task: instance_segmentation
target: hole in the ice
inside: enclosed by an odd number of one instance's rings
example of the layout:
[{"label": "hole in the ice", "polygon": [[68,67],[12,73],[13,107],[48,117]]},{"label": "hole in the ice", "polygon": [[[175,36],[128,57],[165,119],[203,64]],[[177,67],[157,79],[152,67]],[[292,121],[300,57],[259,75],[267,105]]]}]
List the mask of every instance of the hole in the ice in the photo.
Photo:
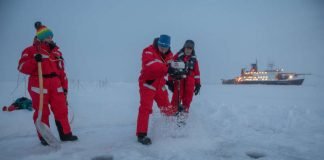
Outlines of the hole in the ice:
[{"label": "hole in the ice", "polygon": [[257,159],[261,158],[266,156],[264,153],[252,151],[248,151],[250,152],[246,152],[246,155],[250,157],[250,158]]},{"label": "hole in the ice", "polygon": [[114,157],[110,156],[104,155],[106,156],[100,156],[94,157],[90,160],[113,160],[113,158]]}]

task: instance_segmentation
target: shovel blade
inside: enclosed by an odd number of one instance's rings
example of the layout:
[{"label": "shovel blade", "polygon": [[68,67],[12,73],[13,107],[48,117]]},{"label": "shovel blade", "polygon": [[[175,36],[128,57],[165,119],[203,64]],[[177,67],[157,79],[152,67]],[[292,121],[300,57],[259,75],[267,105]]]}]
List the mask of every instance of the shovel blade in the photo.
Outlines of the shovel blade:
[{"label": "shovel blade", "polygon": [[36,124],[35,122],[36,128],[37,130],[44,139],[49,145],[50,146],[56,149],[60,149],[60,143],[58,139],[52,134],[50,129],[47,125],[43,123],[39,120],[36,120]]}]

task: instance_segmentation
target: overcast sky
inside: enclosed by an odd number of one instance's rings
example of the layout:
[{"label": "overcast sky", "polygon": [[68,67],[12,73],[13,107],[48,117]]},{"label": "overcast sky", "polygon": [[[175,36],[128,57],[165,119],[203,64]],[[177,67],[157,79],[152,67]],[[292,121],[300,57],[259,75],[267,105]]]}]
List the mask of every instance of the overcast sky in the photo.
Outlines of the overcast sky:
[{"label": "overcast sky", "polygon": [[60,47],[66,62],[66,67],[69,79],[92,80],[100,80],[107,79],[113,82],[136,82],[140,71],[141,57],[142,50],[150,44],[154,38],[162,34],[170,34],[172,51],[177,52],[182,46],[186,39],[193,39],[196,43],[196,50],[201,70],[201,76],[203,83],[219,83],[221,78],[230,78],[239,75],[241,67],[247,67],[251,63],[258,59],[260,69],[265,69],[268,63],[272,62],[288,71],[313,73],[317,77],[323,77],[324,43],[324,1],[318,0],[186,0],[99,0],[83,1],[71,0],[67,1],[61,0],[52,1],[48,0],[0,0],[0,7],[0,67],[0,81],[16,81],[18,76],[17,65],[20,56],[23,49],[31,44],[35,33],[34,22],[39,20],[54,32],[54,39]]}]

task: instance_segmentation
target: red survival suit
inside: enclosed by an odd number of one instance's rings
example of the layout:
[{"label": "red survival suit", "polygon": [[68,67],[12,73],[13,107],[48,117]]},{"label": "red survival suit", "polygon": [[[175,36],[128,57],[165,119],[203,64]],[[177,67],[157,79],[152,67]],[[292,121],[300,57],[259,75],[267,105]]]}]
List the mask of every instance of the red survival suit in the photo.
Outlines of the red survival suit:
[{"label": "red survival suit", "polygon": [[23,73],[29,75],[28,91],[32,99],[32,103],[35,110],[33,117],[34,123],[38,117],[39,101],[40,93],[38,73],[37,63],[34,58],[37,53],[42,55],[42,63],[44,95],[44,100],[43,113],[41,119],[41,121],[49,126],[49,117],[50,113],[49,106],[50,104],[60,136],[70,134],[71,130],[68,119],[68,110],[67,105],[66,96],[64,92],[67,92],[68,86],[68,81],[64,69],[64,62],[62,57],[62,53],[59,51],[59,47],[55,46],[52,50],[46,42],[41,42],[35,38],[32,46],[26,48],[22,53],[19,63],[18,70]]},{"label": "red survival suit", "polygon": [[[182,50],[175,55],[173,59],[176,61],[182,61],[188,65],[188,73],[186,77],[186,78],[180,80],[180,103],[182,100],[182,104],[184,108],[184,111],[188,113],[190,105],[191,104],[196,84],[200,84],[200,73],[199,68],[198,61],[196,58],[194,51],[193,51],[191,55],[185,55],[182,48]],[[175,80],[174,83],[174,90],[171,102],[173,106],[177,106],[178,104],[178,85],[179,85],[177,80]],[[169,79],[173,79],[171,78],[169,77]]]},{"label": "red survival suit", "polygon": [[140,103],[138,116],[137,123],[137,128],[136,135],[142,134],[146,134],[148,130],[149,120],[149,116],[152,112],[153,101],[155,100],[162,113],[166,115],[171,115],[176,112],[172,110],[171,105],[168,98],[168,94],[167,90],[165,86],[166,81],[164,77],[167,75],[168,70],[168,66],[173,56],[172,52],[170,50],[165,54],[159,52],[158,47],[155,40],[154,44],[149,46],[143,50],[142,57],[142,68],[139,80]]}]

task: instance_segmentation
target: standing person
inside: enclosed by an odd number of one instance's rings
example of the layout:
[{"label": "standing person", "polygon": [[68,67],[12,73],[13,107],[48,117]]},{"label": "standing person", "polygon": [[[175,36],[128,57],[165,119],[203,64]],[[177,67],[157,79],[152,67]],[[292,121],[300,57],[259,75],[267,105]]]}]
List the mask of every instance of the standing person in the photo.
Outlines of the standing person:
[{"label": "standing person", "polygon": [[[40,93],[37,62],[41,62],[43,73],[43,83],[44,103],[42,116],[40,120],[49,127],[49,117],[50,113],[49,104],[54,115],[55,121],[59,134],[61,141],[75,141],[79,138],[72,133],[68,119],[67,94],[68,92],[68,82],[64,68],[64,63],[63,58],[58,46],[52,40],[53,36],[53,32],[45,26],[40,23],[42,22],[36,22],[35,25],[36,31],[37,29],[33,44],[25,49],[24,50],[20,59],[18,68],[19,72],[29,75],[28,91],[32,99],[32,103],[35,110],[33,117],[34,123],[35,123],[38,116]],[[38,136],[42,145],[48,145],[48,144],[38,132]]]},{"label": "standing person", "polygon": [[184,62],[186,64],[186,68],[187,72],[186,77],[180,80],[180,98],[179,100],[178,85],[179,85],[178,81],[169,77],[169,79],[167,83],[168,87],[173,93],[172,100],[171,102],[173,106],[178,106],[178,101],[182,102],[182,107],[183,111],[187,114],[189,111],[190,106],[194,93],[196,96],[199,92],[201,87],[200,78],[200,74],[198,62],[195,52],[195,48],[194,50],[195,45],[193,40],[187,40],[184,45],[182,49],[174,56],[173,60],[176,61]]},{"label": "standing person", "polygon": [[140,104],[138,113],[137,124],[137,129],[136,133],[139,144],[140,143],[147,145],[151,144],[151,139],[147,136],[148,130],[149,120],[149,116],[152,112],[153,101],[156,101],[157,104],[162,113],[168,116],[174,114],[172,110],[172,106],[169,101],[168,97],[168,93],[165,87],[166,80],[164,78],[167,74],[170,61],[172,60],[173,54],[170,49],[170,44],[171,40],[170,36],[166,35],[162,35],[154,40],[153,44],[144,49],[142,53],[142,68],[139,79]]}]

